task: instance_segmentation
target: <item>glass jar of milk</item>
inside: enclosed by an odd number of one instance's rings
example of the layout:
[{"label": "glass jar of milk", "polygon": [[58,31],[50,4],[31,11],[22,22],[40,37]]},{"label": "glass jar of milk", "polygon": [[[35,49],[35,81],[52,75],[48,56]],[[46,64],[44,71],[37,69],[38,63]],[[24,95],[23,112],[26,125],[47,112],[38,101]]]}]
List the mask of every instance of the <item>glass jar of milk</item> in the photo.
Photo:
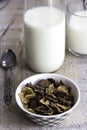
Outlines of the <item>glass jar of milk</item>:
[{"label": "glass jar of milk", "polygon": [[25,0],[24,5],[25,3],[24,20],[24,32],[25,40],[24,38],[25,44],[25,50],[27,63],[29,67],[33,70],[37,72],[52,72],[57,70],[63,64],[65,55],[65,17],[63,7],[61,1],[62,0]]},{"label": "glass jar of milk", "polygon": [[79,54],[86,55],[87,55],[87,11],[84,7],[83,4],[83,0],[77,0],[79,1],[74,0],[72,1],[71,1],[67,4],[66,11],[66,32],[67,46],[70,52],[71,52],[76,55],[81,55]]}]

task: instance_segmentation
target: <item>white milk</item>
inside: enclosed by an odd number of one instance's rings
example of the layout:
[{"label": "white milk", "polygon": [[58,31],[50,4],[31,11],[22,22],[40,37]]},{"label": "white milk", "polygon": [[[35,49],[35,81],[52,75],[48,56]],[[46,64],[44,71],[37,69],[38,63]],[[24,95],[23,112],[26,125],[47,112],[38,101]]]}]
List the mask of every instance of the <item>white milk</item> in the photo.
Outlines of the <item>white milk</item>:
[{"label": "white milk", "polygon": [[68,48],[69,48],[74,51],[81,54],[87,54],[87,11],[78,11],[80,12],[76,12],[75,15],[72,15],[69,22],[68,21],[67,28],[67,38]]},{"label": "white milk", "polygon": [[48,7],[38,7],[27,11],[24,16],[24,21],[25,37],[25,41],[26,57],[28,64],[34,71],[41,72],[50,72],[54,71],[59,68],[62,64],[64,60],[65,52],[65,24],[64,13],[56,8]]}]

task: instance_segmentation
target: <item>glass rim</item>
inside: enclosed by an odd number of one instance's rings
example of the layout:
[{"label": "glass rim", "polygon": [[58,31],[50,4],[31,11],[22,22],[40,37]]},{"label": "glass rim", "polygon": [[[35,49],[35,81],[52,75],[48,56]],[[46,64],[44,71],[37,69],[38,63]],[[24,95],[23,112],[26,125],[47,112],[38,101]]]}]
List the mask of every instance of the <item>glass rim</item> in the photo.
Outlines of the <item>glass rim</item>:
[{"label": "glass rim", "polygon": [[74,1],[69,1],[66,6],[66,11],[71,14],[75,16],[80,17],[87,18],[87,16],[84,15],[84,16],[77,14],[76,13],[76,12],[81,11],[87,11],[87,10],[79,9],[80,10],[73,12],[75,11],[73,11],[69,8],[70,4]]}]

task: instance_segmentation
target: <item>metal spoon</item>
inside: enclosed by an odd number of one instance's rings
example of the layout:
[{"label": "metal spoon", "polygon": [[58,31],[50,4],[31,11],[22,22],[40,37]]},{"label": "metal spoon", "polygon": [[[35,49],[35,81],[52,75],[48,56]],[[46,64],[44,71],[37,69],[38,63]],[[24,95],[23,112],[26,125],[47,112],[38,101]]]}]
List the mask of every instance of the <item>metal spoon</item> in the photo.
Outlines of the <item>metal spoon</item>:
[{"label": "metal spoon", "polygon": [[11,103],[12,99],[12,95],[11,82],[12,82],[11,79],[12,75],[11,77],[12,73],[11,75],[11,68],[16,65],[16,56],[14,52],[10,49],[8,49],[3,53],[2,57],[1,62],[2,69],[3,67],[6,71],[5,81],[4,92],[4,102],[7,106],[8,105]]}]

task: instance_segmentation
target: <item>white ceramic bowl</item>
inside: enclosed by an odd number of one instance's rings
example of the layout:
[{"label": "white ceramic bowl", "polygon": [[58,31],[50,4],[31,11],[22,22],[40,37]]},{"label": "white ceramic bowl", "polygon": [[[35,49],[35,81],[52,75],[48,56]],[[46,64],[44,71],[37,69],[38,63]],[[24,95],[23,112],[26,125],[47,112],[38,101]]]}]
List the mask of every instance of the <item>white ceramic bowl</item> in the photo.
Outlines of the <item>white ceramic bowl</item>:
[{"label": "white ceramic bowl", "polygon": [[[64,76],[56,74],[50,73],[45,74],[45,73],[43,74],[38,74],[30,77],[21,82],[17,88],[16,91],[15,95],[16,101],[18,105],[27,116],[33,121],[40,125],[52,125],[60,123],[65,119],[67,115],[68,115],[72,112],[79,102],[80,98],[80,92],[79,88],[76,84],[75,82],[68,78]],[[71,92],[74,98],[74,104],[71,109],[67,110],[67,111],[60,114],[49,116],[42,115],[36,114],[30,112],[25,109],[24,108],[20,99],[19,95],[18,95],[21,91],[21,90],[26,84],[27,83],[32,82],[30,83],[34,84],[40,80],[42,79],[46,79],[48,78],[52,78],[56,81],[59,82],[61,79],[64,83],[64,84],[69,86],[70,88],[71,86]]]}]

